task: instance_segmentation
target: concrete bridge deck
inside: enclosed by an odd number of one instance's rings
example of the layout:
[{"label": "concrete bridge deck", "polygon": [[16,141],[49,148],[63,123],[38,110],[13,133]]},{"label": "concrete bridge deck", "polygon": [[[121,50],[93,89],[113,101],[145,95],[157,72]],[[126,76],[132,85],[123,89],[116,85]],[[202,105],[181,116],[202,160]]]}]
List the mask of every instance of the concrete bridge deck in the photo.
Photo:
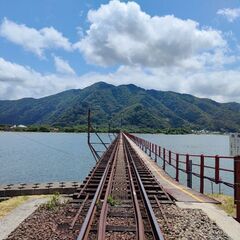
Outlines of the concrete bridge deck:
[{"label": "concrete bridge deck", "polygon": [[29,184],[31,183],[10,184],[4,184],[0,185],[0,198],[12,197],[16,196],[27,195],[33,195],[52,194],[58,192],[61,194],[70,194],[74,193],[81,183],[79,182],[74,181],[72,182],[58,182],[38,183]]}]

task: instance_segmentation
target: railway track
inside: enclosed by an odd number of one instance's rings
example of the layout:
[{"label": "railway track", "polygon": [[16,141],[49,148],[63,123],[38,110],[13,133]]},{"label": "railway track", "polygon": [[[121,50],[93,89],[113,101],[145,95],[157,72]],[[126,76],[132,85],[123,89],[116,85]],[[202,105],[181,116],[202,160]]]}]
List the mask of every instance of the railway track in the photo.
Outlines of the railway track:
[{"label": "railway track", "polygon": [[[77,240],[94,239],[102,240],[109,239],[135,239],[144,240],[158,239],[165,240],[163,231],[170,230],[171,226],[169,225],[161,204],[171,204],[173,203],[169,195],[165,192],[144,163],[132,148],[125,135],[121,133],[110,146],[108,151],[102,157],[78,190],[74,195],[74,202],[79,205],[70,227],[72,229],[80,229]],[[157,219],[161,218],[164,226],[160,226]]]}]

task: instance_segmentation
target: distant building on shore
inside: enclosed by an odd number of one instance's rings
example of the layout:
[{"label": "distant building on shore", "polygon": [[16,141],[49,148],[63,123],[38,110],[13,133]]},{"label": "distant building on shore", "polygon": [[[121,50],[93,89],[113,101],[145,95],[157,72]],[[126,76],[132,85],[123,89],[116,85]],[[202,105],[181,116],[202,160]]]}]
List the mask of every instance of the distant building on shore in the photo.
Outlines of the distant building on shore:
[{"label": "distant building on shore", "polygon": [[27,128],[27,126],[21,124],[19,125],[14,125],[10,127],[11,129],[18,128]]},{"label": "distant building on shore", "polygon": [[240,133],[231,133],[230,136],[230,154],[231,156],[235,156],[240,155]]}]

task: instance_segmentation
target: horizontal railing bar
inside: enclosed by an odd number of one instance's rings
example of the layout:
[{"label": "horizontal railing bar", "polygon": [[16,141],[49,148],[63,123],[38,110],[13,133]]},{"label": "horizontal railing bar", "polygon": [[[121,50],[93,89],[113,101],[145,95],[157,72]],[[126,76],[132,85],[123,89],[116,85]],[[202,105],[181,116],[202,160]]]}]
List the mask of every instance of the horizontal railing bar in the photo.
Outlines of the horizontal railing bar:
[{"label": "horizontal railing bar", "polygon": [[[136,142],[143,150],[145,147],[145,151],[149,150],[149,155],[150,157],[155,155],[155,162],[159,157],[163,163],[162,167],[165,172],[166,164],[170,167],[176,168],[176,178],[178,182],[178,176],[177,172],[180,171],[187,174],[191,174],[200,179],[200,192],[204,193],[204,183],[203,179],[207,179],[217,184],[221,183],[229,187],[234,188],[235,184],[221,180],[220,173],[227,172],[233,174],[235,170],[222,167],[219,166],[221,160],[225,159],[226,160],[230,160],[234,161],[235,158],[230,156],[209,155],[199,154],[190,154],[176,153],[158,145],[137,137],[133,135],[129,135],[132,140]],[[192,166],[198,167],[199,173],[193,171],[189,172],[188,169],[189,160],[194,161],[199,161],[199,163],[191,163]],[[207,176],[206,174],[210,174],[203,171],[206,169],[210,169],[215,171],[214,177]],[[204,164],[208,160],[213,161],[213,166]],[[178,164],[182,164],[185,168],[180,168]],[[191,157],[193,159],[188,159]]]}]

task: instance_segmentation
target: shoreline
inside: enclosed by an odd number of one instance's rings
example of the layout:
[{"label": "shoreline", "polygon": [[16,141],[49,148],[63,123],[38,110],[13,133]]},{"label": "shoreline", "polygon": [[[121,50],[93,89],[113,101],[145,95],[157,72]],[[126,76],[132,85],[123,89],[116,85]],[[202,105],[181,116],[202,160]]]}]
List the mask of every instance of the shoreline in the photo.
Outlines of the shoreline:
[{"label": "shoreline", "polygon": [[[137,134],[144,134],[161,135],[198,135],[196,136],[203,135],[215,135],[226,136],[232,133],[228,132],[218,133],[215,132],[199,133],[167,133],[149,132],[130,132],[128,133]],[[0,134],[1,132],[4,133],[66,133],[71,134],[86,133],[87,135],[87,131],[75,131],[71,132],[61,131],[13,131],[15,130],[10,131],[4,130],[0,130]],[[108,134],[108,133],[113,134],[113,133],[117,134],[120,132],[111,132],[101,131],[97,131],[97,133],[101,133]]]}]

